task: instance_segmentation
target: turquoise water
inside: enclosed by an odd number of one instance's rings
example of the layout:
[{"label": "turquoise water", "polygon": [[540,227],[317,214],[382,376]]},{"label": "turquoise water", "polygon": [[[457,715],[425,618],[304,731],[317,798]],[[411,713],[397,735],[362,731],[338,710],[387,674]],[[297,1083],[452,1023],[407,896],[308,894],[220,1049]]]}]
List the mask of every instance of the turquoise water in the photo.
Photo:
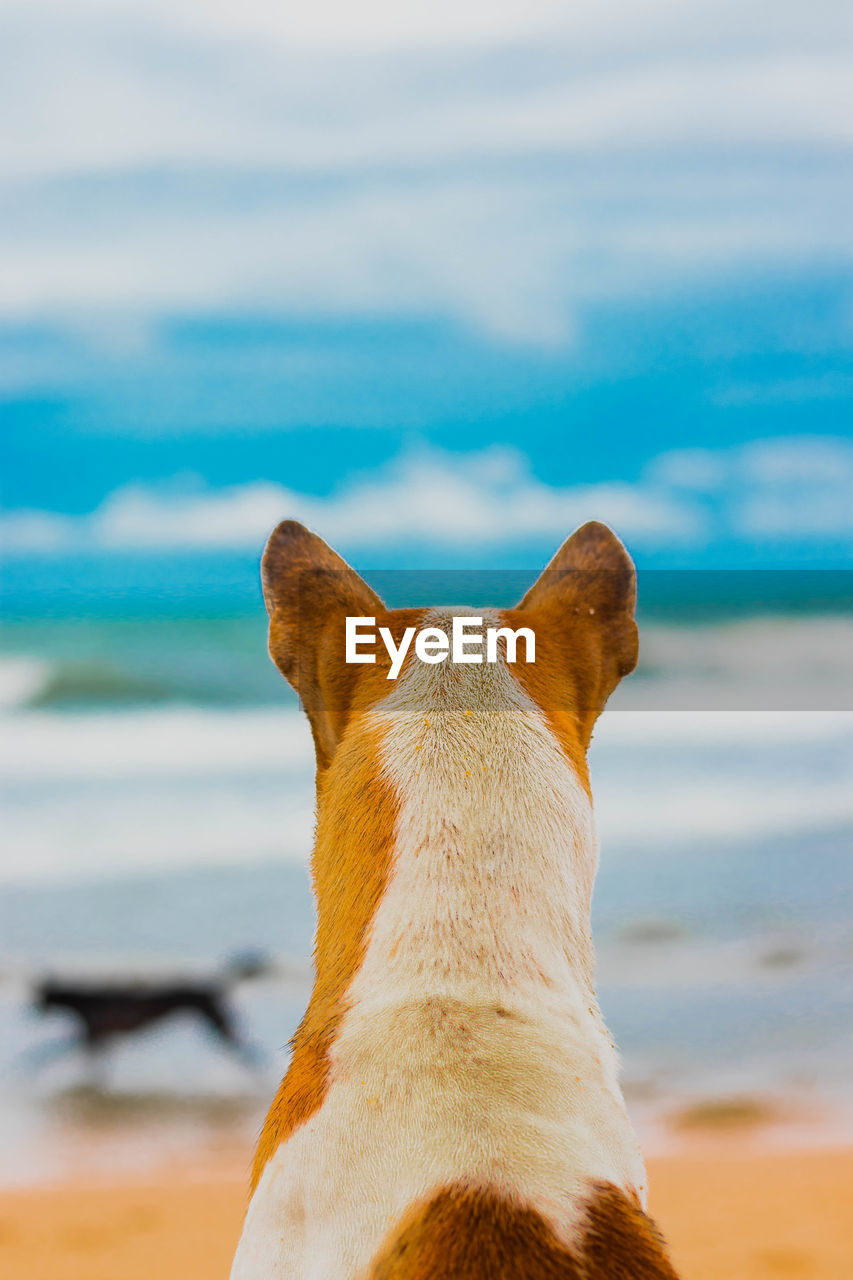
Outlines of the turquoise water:
[{"label": "turquoise water", "polygon": [[[853,574],[651,574],[645,578],[651,600],[640,612],[641,647],[638,671],[617,693],[619,706],[752,709],[853,710],[853,597],[845,595]],[[86,612],[9,610],[0,629],[0,707],[61,710],[110,709],[171,704],[215,707],[292,706],[296,701],[266,655],[267,618],[261,605],[238,612],[220,612],[183,600],[144,597],[133,611]],[[444,574],[387,572],[370,577],[393,604],[434,599],[480,607],[484,601],[517,601],[530,575],[500,573]]]}]

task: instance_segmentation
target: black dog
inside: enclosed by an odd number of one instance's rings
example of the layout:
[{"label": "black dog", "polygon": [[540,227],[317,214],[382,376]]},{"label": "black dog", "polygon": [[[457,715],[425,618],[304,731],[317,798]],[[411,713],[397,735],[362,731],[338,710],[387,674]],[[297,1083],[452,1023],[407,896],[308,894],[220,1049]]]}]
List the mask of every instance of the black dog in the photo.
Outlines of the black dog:
[{"label": "black dog", "polygon": [[72,1013],[81,1023],[79,1034],[70,1042],[44,1046],[39,1056],[43,1061],[78,1045],[94,1055],[110,1041],[142,1030],[176,1013],[187,1012],[200,1016],[227,1047],[252,1066],[258,1065],[262,1054],[239,1033],[228,1000],[228,992],[238,982],[270,971],[270,963],[263,956],[247,955],[231,961],[218,976],[208,980],[172,982],[114,981],[73,982],[45,979],[36,985],[32,1004],[41,1014],[59,1008]]}]

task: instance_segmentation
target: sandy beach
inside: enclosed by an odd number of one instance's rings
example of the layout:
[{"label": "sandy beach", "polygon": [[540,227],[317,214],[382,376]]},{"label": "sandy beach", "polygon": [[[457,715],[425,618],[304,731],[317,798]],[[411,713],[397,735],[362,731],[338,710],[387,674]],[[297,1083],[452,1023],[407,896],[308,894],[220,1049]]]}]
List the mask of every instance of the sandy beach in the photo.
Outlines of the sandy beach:
[{"label": "sandy beach", "polygon": [[[650,1160],[652,1211],[669,1240],[673,1258],[685,1280],[842,1280],[853,1273],[853,1216],[849,1213],[853,1188],[853,1149],[790,1151],[759,1154],[733,1146]],[[162,1174],[142,1180],[115,1180],[8,1191],[0,1194],[0,1273],[8,1280],[148,1280],[155,1274],[162,1280],[226,1280],[246,1201],[246,1181],[235,1162],[216,1170],[198,1168]]]}]

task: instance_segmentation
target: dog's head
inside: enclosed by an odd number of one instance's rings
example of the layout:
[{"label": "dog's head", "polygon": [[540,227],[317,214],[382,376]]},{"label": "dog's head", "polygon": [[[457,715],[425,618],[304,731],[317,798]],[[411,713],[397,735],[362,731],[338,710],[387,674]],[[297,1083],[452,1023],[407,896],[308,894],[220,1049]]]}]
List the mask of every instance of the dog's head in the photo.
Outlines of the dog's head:
[{"label": "dog's head", "polygon": [[[605,525],[592,521],[573,533],[514,609],[493,611],[471,610],[387,609],[373,589],[322,540],[296,522],[285,521],[272,533],[263,556],[262,583],[270,620],[270,653],[298,694],[311,724],[320,774],[327,769],[348,729],[371,709],[396,694],[397,681],[387,643],[376,643],[373,661],[347,661],[347,618],[372,619],[376,637],[384,627],[395,650],[409,642],[398,674],[401,684],[417,682],[426,695],[426,682],[446,705],[453,689],[460,704],[481,698],[491,673],[490,710],[500,710],[498,672],[487,673],[485,660],[459,665],[451,674],[452,658],[420,664],[410,633],[451,623],[453,613],[478,614],[496,629],[529,630],[535,637],[534,653],[522,642],[511,665],[506,663],[506,642],[500,639],[498,665],[509,671],[545,716],[575,766],[582,764],[596,718],[616,685],[637,664],[638,640],[635,619],[636,580],[633,563],[619,539]],[[505,698],[506,714],[513,714],[513,698]],[[508,693],[512,687],[503,676],[499,687]]]}]

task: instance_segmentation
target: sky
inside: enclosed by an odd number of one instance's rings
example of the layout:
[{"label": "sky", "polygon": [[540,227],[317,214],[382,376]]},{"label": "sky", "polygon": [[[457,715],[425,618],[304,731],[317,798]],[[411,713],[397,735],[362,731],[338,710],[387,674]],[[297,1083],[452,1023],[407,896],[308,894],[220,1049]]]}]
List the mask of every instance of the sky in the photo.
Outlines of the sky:
[{"label": "sky", "polygon": [[853,565],[853,11],[842,0],[745,4],[719,0],[610,0],[588,7],[533,1],[291,4],[200,0],[4,0],[0,5],[0,548],[21,564],[96,556],[255,553],[278,518],[300,517],[362,565],[535,563],[586,517],[611,522],[642,563],[682,565]]}]

